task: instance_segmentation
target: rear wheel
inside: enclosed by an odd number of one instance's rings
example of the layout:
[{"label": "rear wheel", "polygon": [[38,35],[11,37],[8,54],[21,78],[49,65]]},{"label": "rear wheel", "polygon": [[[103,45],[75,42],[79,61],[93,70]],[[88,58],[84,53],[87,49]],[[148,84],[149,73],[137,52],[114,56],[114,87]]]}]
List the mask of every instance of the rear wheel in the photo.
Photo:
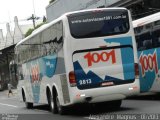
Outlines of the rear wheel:
[{"label": "rear wheel", "polygon": [[56,102],[58,113],[62,115],[66,114],[66,112],[65,107],[61,106],[57,95],[56,97]]},{"label": "rear wheel", "polygon": [[32,109],[33,107],[33,103],[27,102],[25,102],[26,108],[28,109]]},{"label": "rear wheel", "polygon": [[26,108],[29,109],[33,108],[33,103],[29,102],[26,101],[26,97],[23,91],[23,99],[25,103]]},{"label": "rear wheel", "polygon": [[52,113],[57,114],[58,112],[55,98],[53,97],[50,91],[49,90],[48,97],[48,102],[50,109],[50,110]]},{"label": "rear wheel", "polygon": [[113,108],[118,109],[121,107],[122,101],[123,100],[115,100],[117,101],[112,101],[111,103],[113,107]]}]

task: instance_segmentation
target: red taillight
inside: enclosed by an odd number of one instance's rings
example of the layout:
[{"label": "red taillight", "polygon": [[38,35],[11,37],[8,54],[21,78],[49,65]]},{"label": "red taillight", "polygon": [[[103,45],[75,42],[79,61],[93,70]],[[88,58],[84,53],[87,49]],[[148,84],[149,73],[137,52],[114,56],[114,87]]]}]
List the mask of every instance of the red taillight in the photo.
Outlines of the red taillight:
[{"label": "red taillight", "polygon": [[75,75],[74,71],[71,71],[69,74],[69,80],[71,87],[72,87],[76,86],[76,82]]},{"label": "red taillight", "polygon": [[139,76],[139,67],[137,63],[133,64],[136,66],[134,66],[135,68],[135,78],[137,78],[138,80]]}]

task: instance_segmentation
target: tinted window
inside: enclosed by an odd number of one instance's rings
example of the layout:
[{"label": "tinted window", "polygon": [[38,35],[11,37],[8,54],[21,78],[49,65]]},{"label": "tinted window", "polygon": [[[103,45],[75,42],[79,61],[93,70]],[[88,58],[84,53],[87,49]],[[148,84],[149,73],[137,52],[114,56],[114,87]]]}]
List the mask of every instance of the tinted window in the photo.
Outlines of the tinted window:
[{"label": "tinted window", "polygon": [[42,36],[43,40],[42,47],[43,55],[48,55],[57,53],[62,47],[63,41],[63,26],[62,21],[61,21],[57,23],[47,29],[46,31],[42,32]]},{"label": "tinted window", "polygon": [[156,47],[160,47],[160,20],[158,20],[158,22],[157,20],[153,26],[153,32],[154,46]]},{"label": "tinted window", "polygon": [[144,33],[139,35],[136,35],[136,39],[137,45],[139,51],[143,50],[150,49],[153,47],[153,43],[152,34],[149,32]]},{"label": "tinted window", "polygon": [[144,50],[150,49],[153,48],[154,43],[153,39],[152,24],[147,24],[143,26],[140,26],[134,29],[135,30],[136,38],[137,46],[139,51]]},{"label": "tinted window", "polygon": [[53,54],[57,53],[62,47],[63,43],[63,26],[62,21],[60,21],[48,28],[34,36],[21,44],[16,48],[16,55],[17,59],[16,62],[21,63],[27,62],[27,61],[39,58],[39,57]]},{"label": "tinted window", "polygon": [[[137,45],[139,51],[144,50],[155,48],[160,47],[160,24],[159,26],[160,21],[155,21],[157,22],[152,23],[139,27],[135,28],[136,39]],[[143,27],[145,29],[140,29]]]},{"label": "tinted window", "polygon": [[129,31],[129,24],[128,11],[124,10],[106,10],[104,11],[95,11],[85,12],[74,14],[68,16],[69,23],[71,34],[73,37],[78,38],[84,38],[97,37],[113,35],[125,33]]}]

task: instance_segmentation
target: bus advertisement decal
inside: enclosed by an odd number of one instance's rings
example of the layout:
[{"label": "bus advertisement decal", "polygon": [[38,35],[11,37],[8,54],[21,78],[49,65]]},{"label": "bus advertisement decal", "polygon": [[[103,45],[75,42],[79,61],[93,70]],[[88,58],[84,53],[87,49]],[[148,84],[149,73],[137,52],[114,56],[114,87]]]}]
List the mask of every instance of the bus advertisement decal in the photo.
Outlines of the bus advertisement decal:
[{"label": "bus advertisement decal", "polygon": [[[121,48],[120,51],[121,49],[121,55],[122,63],[123,67],[124,79],[130,79],[130,78],[134,79],[135,75],[134,77],[135,73],[134,75],[134,55],[132,45],[133,47],[132,42],[132,37],[130,36],[126,36],[128,37],[124,37],[112,38],[103,40],[107,43],[105,44],[111,44],[113,46],[121,46],[119,47],[125,46],[129,46],[125,48]],[[128,70],[131,71],[133,72],[128,72]]]},{"label": "bus advertisement decal", "polygon": [[140,79],[141,92],[149,91],[152,88],[153,84],[157,84],[157,79],[158,81],[160,77],[159,72],[158,58],[158,54],[160,54],[158,50],[154,49],[150,50],[146,50],[141,52],[138,52],[139,59]]},{"label": "bus advertisement decal", "polygon": [[42,57],[43,65],[40,65],[43,67],[41,68],[43,72],[43,75],[49,77],[49,78],[53,77],[54,74],[56,69],[57,57],[56,55],[52,56],[48,56],[43,58]]},{"label": "bus advertisement decal", "polygon": [[139,58],[139,61],[141,68],[142,77],[144,77],[146,72],[151,71],[153,71],[154,70],[157,75],[158,71],[157,58],[156,49],[153,54],[147,54],[149,55],[143,54],[143,51],[141,54]]},{"label": "bus advertisement decal", "polygon": [[[92,52],[91,50],[86,51],[86,50],[79,52],[75,52],[73,55],[73,61],[74,69],[76,77],[77,83],[77,87],[80,89],[85,89],[90,88],[101,87],[105,84],[102,83],[109,82],[113,82],[112,86],[113,85],[125,84],[126,83],[133,82],[135,78],[134,74],[134,64],[133,49],[130,47],[115,47],[117,48],[107,49],[106,48],[102,49],[98,50],[98,48],[95,52],[94,48]],[[122,57],[128,58],[126,60],[122,59]]]},{"label": "bus advertisement decal", "polygon": [[115,50],[111,50],[110,52],[105,52],[105,51],[99,54],[100,53],[94,52],[95,53],[88,52],[84,57],[84,59],[86,59],[88,63],[88,67],[92,66],[92,63],[104,62],[108,62],[111,58],[112,64],[116,63],[116,61]]},{"label": "bus advertisement decal", "polygon": [[53,76],[55,73],[57,60],[57,56],[56,55],[52,56],[54,55],[50,55],[45,57],[44,57],[33,61],[25,64],[23,65],[23,69],[25,70],[23,74],[25,79],[29,79],[31,84],[33,96],[33,99],[35,103],[38,103],[39,101],[40,94],[41,82],[44,76],[48,77],[49,78],[53,77]]}]

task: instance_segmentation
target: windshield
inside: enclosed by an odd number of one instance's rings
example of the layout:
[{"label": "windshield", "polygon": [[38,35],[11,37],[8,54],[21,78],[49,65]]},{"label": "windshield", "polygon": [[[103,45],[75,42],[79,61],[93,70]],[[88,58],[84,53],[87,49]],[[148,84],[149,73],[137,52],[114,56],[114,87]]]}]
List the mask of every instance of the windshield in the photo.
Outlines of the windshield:
[{"label": "windshield", "polygon": [[73,14],[69,15],[68,17],[70,29],[71,35],[75,38],[86,38],[99,37],[113,35],[125,33],[129,31],[129,23],[128,12],[127,10],[123,10],[117,9],[119,10],[104,10],[84,12]]}]

